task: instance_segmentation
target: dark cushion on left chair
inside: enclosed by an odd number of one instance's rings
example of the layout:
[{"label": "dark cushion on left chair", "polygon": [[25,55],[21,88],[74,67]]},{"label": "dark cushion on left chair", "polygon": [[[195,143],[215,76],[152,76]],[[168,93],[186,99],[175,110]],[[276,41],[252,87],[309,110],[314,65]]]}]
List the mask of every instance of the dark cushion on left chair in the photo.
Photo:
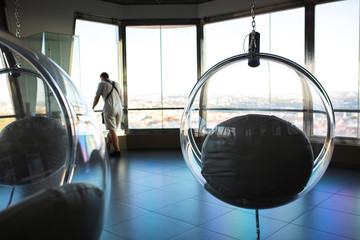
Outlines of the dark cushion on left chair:
[{"label": "dark cushion on left chair", "polygon": [[94,240],[99,239],[102,232],[104,217],[105,197],[103,192],[94,185],[87,183],[78,182],[78,183],[67,184],[63,186],[41,191],[5,210],[0,213],[0,227],[1,239],[35,239],[40,240],[59,239]]},{"label": "dark cushion on left chair", "polygon": [[54,174],[65,166],[69,141],[65,128],[62,123],[55,119],[44,117],[30,117],[15,121],[11,123],[3,129],[0,135],[0,184],[11,185],[23,185],[35,183],[41,181]]}]

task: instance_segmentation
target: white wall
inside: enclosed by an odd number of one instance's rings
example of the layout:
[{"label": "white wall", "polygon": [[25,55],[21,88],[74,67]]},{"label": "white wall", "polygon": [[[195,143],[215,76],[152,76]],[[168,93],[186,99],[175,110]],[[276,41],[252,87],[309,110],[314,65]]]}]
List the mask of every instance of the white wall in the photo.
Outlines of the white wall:
[{"label": "white wall", "polygon": [[[220,15],[232,13],[237,12],[248,11],[250,15],[250,9],[252,4],[252,0],[216,0],[214,1],[208,2],[200,5],[199,7],[199,11],[198,15],[200,18],[204,17]],[[256,0],[256,7],[259,8],[267,7],[283,3],[296,2],[301,2],[298,0]]]},{"label": "white wall", "polygon": [[[92,14],[120,19],[149,19],[190,18],[198,18],[198,5],[168,5],[136,6],[124,6],[98,0],[20,0],[21,28],[21,33],[23,37],[35,34],[41,32],[53,32],[58,33],[73,34],[74,29],[74,13],[79,12]],[[6,0],[8,19],[11,33],[15,33],[14,0]]]},{"label": "white wall", "polygon": [[[41,32],[53,32],[58,33],[73,34],[74,28],[74,13],[78,12],[110,17],[118,19],[166,19],[189,18],[198,18],[236,12],[249,10],[251,4],[251,0],[217,0],[198,5],[154,5],[140,6],[120,5],[99,0],[20,0],[21,28],[21,32],[23,37],[35,34]],[[6,0],[9,24],[11,32],[15,33],[14,0]],[[289,2],[289,0],[257,0],[257,7],[268,6],[275,3],[284,2]]]},{"label": "white wall", "polygon": [[122,19],[166,19],[189,18],[198,18],[198,5],[151,5],[146,6],[123,6],[124,12]]},{"label": "white wall", "polygon": [[[251,2],[253,1],[249,0],[215,0],[217,1],[212,1],[207,3],[201,4],[198,15],[201,17],[211,16],[224,14],[228,13],[232,13],[238,11],[242,11],[248,9],[250,10]],[[259,0],[257,0],[258,3]]]}]

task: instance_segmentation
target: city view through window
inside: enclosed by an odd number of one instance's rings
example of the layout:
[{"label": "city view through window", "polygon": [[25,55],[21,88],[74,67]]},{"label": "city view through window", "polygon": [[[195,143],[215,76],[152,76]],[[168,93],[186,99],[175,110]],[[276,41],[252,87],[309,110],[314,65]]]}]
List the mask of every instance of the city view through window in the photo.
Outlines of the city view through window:
[{"label": "city view through window", "polygon": [[321,82],[328,93],[335,109],[336,127],[336,136],[359,137],[359,114],[355,111],[359,110],[359,0],[348,0],[318,5],[317,4],[315,14],[315,73],[317,78]]},{"label": "city view through window", "polygon": [[[3,118],[0,118],[0,131],[6,126],[10,123],[15,120],[14,115],[15,114],[10,95],[9,91],[9,87],[8,83],[7,76],[6,74],[2,74],[1,76],[0,74],[0,116]],[[0,69],[5,67],[4,66],[3,62],[0,58]]]},{"label": "city view through window", "polygon": [[129,128],[179,128],[182,114],[182,109],[185,105],[189,94],[197,79],[196,33],[196,26],[154,26],[126,27],[126,34],[127,50],[126,48],[127,60],[128,99],[129,112]]},{"label": "city view through window", "polygon": [[[119,69],[119,32],[118,27],[114,25],[81,20],[76,20],[75,35],[79,37],[79,52],[74,51],[75,54],[79,54],[79,66],[80,70],[76,71],[73,64],[73,72],[80,72],[79,79],[75,83],[82,93],[89,105],[91,106],[100,80],[100,74],[103,72],[107,72],[112,80],[120,82]],[[95,110],[97,118],[104,131],[106,127],[101,122],[101,112],[104,103],[101,99]],[[77,63],[74,60],[73,63]]]},{"label": "city view through window", "polygon": [[[128,112],[129,129],[179,128],[183,108],[190,92],[197,80],[196,25],[180,26],[126,26],[126,37]],[[350,0],[316,5],[315,42],[315,74],[329,94],[336,112],[336,136],[359,137],[359,79],[358,75],[359,43],[359,3],[355,0]],[[79,70],[75,72],[81,77],[76,83],[89,103],[91,105],[99,80],[99,74],[104,71],[108,72],[112,80],[121,82],[119,70],[119,28],[114,25],[77,20],[75,33],[79,38]],[[258,84],[256,94],[245,90],[255,88],[252,82],[245,78],[247,88],[236,93],[217,95],[216,93],[232,86],[210,86],[208,96],[208,107],[221,105],[225,107],[237,106],[248,107],[286,108],[300,110],[279,113],[271,112],[303,128],[302,97],[299,82],[284,86],[285,82],[276,76],[276,71],[270,67],[271,77],[269,81]],[[261,50],[283,56],[303,65],[304,61],[304,8],[290,10],[256,16],[257,29],[261,34]],[[251,30],[251,18],[241,18],[216,23],[206,24],[204,28],[205,49],[204,56],[206,70],[221,60],[244,52],[244,39]],[[1,119],[1,124],[5,121],[12,121],[14,112],[10,97],[7,81],[4,77],[1,81],[0,108],[0,115],[10,117]],[[210,126],[218,123],[222,120],[246,112],[224,111],[210,111],[207,115]],[[327,123],[323,114],[313,114],[313,131],[315,135],[323,135],[322,126]],[[101,110],[101,103],[96,110]]]}]

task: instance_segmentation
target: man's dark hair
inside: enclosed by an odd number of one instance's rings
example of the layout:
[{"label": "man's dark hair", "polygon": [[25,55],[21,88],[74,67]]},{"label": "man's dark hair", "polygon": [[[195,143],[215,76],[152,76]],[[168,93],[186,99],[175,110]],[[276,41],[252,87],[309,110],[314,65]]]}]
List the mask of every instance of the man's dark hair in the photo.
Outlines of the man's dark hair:
[{"label": "man's dark hair", "polygon": [[109,76],[106,72],[102,72],[104,73],[101,73],[100,77],[104,79],[108,79],[109,77]]}]

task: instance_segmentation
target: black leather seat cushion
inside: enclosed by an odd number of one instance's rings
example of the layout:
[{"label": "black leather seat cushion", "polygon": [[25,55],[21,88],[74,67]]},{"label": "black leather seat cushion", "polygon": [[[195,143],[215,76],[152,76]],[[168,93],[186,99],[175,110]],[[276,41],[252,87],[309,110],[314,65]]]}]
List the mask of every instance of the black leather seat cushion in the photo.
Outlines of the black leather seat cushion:
[{"label": "black leather seat cushion", "polygon": [[33,183],[42,180],[58,171],[61,167],[65,165],[69,140],[64,127],[61,122],[55,119],[43,117],[31,117],[18,120],[11,123],[3,129],[0,135],[0,183],[8,185],[21,185]]},{"label": "black leather seat cushion", "polygon": [[1,239],[38,239],[44,240],[55,239],[94,240],[99,239],[102,232],[104,217],[105,196],[103,192],[95,186],[91,184],[78,182],[50,189],[44,190],[5,210],[0,213],[0,227]]},{"label": "black leather seat cushion", "polygon": [[206,138],[202,148],[202,174],[207,181],[205,188],[211,193],[220,199],[231,204],[241,207],[257,209],[279,206],[292,200],[303,190],[311,176],[314,158],[310,141],[302,131],[292,124],[275,116],[253,114],[232,118],[216,126]]}]

